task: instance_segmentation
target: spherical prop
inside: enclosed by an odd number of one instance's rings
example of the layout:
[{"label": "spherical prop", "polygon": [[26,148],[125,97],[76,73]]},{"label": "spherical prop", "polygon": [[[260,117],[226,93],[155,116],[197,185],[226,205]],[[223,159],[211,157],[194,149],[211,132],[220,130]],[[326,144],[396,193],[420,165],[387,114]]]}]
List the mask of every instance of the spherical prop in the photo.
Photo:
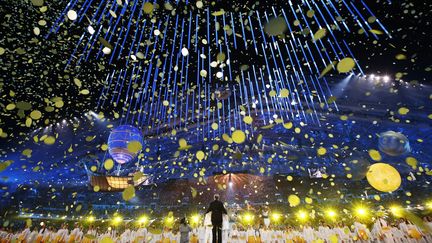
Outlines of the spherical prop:
[{"label": "spherical prop", "polygon": [[137,155],[141,152],[142,148],[143,141],[143,137],[139,129],[135,127],[128,125],[122,125],[112,130],[109,136],[108,141],[108,149],[109,153],[116,162],[120,164],[128,163],[129,162],[136,158]]},{"label": "spherical prop", "polygon": [[372,187],[379,191],[386,192],[392,192],[396,190],[400,187],[401,183],[401,177],[398,171],[392,166],[388,164],[382,163],[374,163],[369,169],[366,175],[367,180]]},{"label": "spherical prop", "polygon": [[388,132],[381,133],[379,137],[378,146],[381,151],[388,155],[393,156],[399,156],[410,152],[411,150],[408,138],[401,133],[396,132],[392,131],[386,131]]}]

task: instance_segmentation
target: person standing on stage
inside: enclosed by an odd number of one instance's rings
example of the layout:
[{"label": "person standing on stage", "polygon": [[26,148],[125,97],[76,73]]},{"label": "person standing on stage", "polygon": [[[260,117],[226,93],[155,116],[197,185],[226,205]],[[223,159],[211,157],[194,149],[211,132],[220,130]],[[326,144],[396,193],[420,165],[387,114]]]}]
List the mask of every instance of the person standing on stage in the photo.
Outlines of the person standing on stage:
[{"label": "person standing on stage", "polygon": [[206,210],[206,214],[210,212],[212,213],[211,216],[211,220],[213,228],[212,229],[212,242],[215,243],[222,243],[222,225],[223,219],[222,214],[227,214],[227,210],[225,208],[223,204],[220,200],[219,201],[220,197],[217,193],[214,196],[214,201],[210,203],[210,205],[207,211]]}]

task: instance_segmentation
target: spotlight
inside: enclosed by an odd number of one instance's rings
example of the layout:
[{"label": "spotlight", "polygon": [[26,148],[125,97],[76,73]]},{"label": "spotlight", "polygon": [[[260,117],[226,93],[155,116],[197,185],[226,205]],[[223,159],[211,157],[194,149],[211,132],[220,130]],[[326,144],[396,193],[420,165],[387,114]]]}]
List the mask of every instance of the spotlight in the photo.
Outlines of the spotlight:
[{"label": "spotlight", "polygon": [[375,77],[374,73],[373,75],[372,73],[370,76],[370,79],[374,79]]},{"label": "spotlight", "polygon": [[337,214],[334,210],[330,209],[326,211],[325,214],[328,218],[334,220],[337,216]]},{"label": "spotlight", "polygon": [[137,222],[139,223],[137,224],[143,225],[147,224],[147,223],[149,220],[148,216],[144,215],[140,217]]},{"label": "spotlight", "polygon": [[119,225],[123,220],[124,219],[120,216],[115,216],[117,217],[114,217],[112,221],[113,225]]},{"label": "spotlight", "polygon": [[427,207],[425,208],[432,210],[432,200],[427,202],[426,202],[425,206]]},{"label": "spotlight", "polygon": [[390,79],[390,77],[388,76],[384,76],[383,79],[384,82],[388,82]]},{"label": "spotlight", "polygon": [[93,216],[88,216],[87,218],[87,222],[91,223],[95,221],[95,217]]},{"label": "spotlight", "polygon": [[359,206],[355,208],[355,215],[359,217],[359,218],[363,218],[367,217],[368,213],[368,212],[367,208],[360,206]]},{"label": "spotlight", "polygon": [[393,205],[391,206],[390,207],[390,212],[396,217],[402,217],[403,212],[403,208],[401,206],[397,205]]},{"label": "spotlight", "polygon": [[250,213],[246,213],[243,215],[243,219],[244,223],[249,224],[251,224],[252,223],[254,219],[254,215],[253,215]]},{"label": "spotlight", "polygon": [[232,174],[229,174],[228,184],[230,188],[231,187],[233,186],[232,178]]},{"label": "spotlight", "polygon": [[172,216],[167,216],[165,219],[165,225],[169,226],[173,224],[174,222],[174,217]]},{"label": "spotlight", "polygon": [[199,225],[200,220],[200,216],[197,214],[193,215],[192,214],[191,221],[192,225]]},{"label": "spotlight", "polygon": [[305,211],[301,210],[297,212],[297,216],[296,214],[298,220],[302,221],[306,221],[308,219],[308,215]]},{"label": "spotlight", "polygon": [[276,223],[280,221],[282,217],[283,216],[279,213],[272,213],[271,216],[271,220]]}]

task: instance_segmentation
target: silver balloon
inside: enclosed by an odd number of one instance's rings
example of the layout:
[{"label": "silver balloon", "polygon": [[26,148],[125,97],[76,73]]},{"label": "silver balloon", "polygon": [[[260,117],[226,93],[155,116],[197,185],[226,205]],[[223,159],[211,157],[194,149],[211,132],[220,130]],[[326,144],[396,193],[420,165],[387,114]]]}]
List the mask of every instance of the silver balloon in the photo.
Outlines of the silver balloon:
[{"label": "silver balloon", "polygon": [[351,158],[346,161],[346,166],[350,169],[349,173],[352,175],[351,180],[355,181],[359,181],[364,179],[366,176],[366,174],[370,165],[370,162],[366,159],[360,157],[362,156],[354,155],[354,158]]},{"label": "silver balloon", "polygon": [[408,138],[401,133],[392,131],[386,131],[388,132],[381,133],[379,137],[378,146],[380,150],[381,151],[391,156],[398,156],[407,153],[409,153],[411,150]]}]

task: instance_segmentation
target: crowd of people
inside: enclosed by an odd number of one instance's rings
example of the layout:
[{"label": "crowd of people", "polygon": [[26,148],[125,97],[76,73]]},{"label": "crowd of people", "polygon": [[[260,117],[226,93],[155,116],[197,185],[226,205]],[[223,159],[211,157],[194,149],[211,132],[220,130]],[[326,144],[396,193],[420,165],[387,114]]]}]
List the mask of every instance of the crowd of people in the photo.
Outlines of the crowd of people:
[{"label": "crowd of people", "polygon": [[[389,225],[384,219],[380,218],[370,227],[358,222],[349,227],[340,223],[329,225],[324,224],[316,228],[307,224],[295,226],[265,226],[264,224],[252,226],[245,226],[241,224],[234,224],[226,228],[222,227],[222,242],[243,243],[259,243],[263,242],[276,243],[294,242],[292,243],[309,242],[389,242],[393,243],[406,242],[432,242],[432,234],[405,220],[400,220]],[[197,227],[190,227],[183,218],[180,224],[174,228],[165,227],[161,232],[156,232],[150,227],[126,227],[123,231],[111,226],[103,230],[101,228],[90,226],[84,229],[80,224],[76,223],[73,229],[69,230],[67,225],[63,224],[61,228],[57,229],[43,225],[39,228],[27,228],[21,231],[13,232],[6,229],[0,229],[0,243],[13,242],[21,242],[32,243],[51,242],[64,243],[81,242],[85,243],[108,242],[131,243],[140,242],[163,243],[204,243],[212,242],[212,226],[201,225]],[[426,218],[428,226],[432,226],[432,218]]]},{"label": "crowd of people", "polygon": [[[222,228],[222,242],[243,243],[259,243],[263,242],[278,243],[293,242],[291,243],[310,242],[383,242],[387,243],[412,242],[432,242],[432,234],[402,218],[389,224],[384,218],[379,218],[369,227],[359,222],[354,222],[350,227],[341,223],[328,224],[324,223],[318,227],[313,227],[307,223],[295,226],[269,225],[265,222],[248,226],[240,223],[234,223]],[[44,225],[32,228],[28,227],[20,231],[14,231],[4,228],[0,230],[0,243],[21,242],[32,243],[51,242],[64,243],[81,242],[85,243],[108,242],[135,243],[141,242],[162,243],[190,243],[212,242],[212,226],[201,224],[195,227],[189,226],[185,219],[181,219],[179,224],[174,227],[164,227],[162,231],[155,230],[152,226],[146,227],[127,226],[121,230],[115,227],[108,227],[104,229],[90,225],[85,228],[76,222],[73,229],[69,229],[67,224],[63,224],[60,229]],[[424,223],[432,228],[432,219],[426,216]]]},{"label": "crowd of people", "polygon": [[264,242],[275,243],[319,243],[329,242],[333,243],[342,242],[374,242],[393,243],[416,242],[432,242],[432,217],[424,217],[422,221],[415,224],[404,218],[400,217],[396,220],[389,221],[380,216],[369,224],[364,224],[356,220],[349,226],[341,221],[330,223],[322,221],[313,226],[306,220],[294,225],[273,223],[269,218],[270,214],[268,208],[263,209],[257,222],[250,220],[243,222],[229,217],[225,206],[219,199],[219,195],[217,193],[205,213],[204,222],[196,221],[192,228],[184,217],[177,224],[174,220],[159,226],[150,221],[139,225],[126,224],[120,227],[120,225],[106,227],[106,230],[90,225],[85,228],[77,222],[71,231],[66,223],[62,224],[61,228],[47,227],[45,223],[41,222],[41,229],[27,227],[21,231],[13,231],[9,229],[0,229],[0,243],[18,242],[23,243],[40,243],[44,242],[65,243],[81,242],[86,243],[109,243],[113,242],[126,243],[137,243],[141,242],[156,243],[220,243],[224,242],[235,243],[260,243]]}]

